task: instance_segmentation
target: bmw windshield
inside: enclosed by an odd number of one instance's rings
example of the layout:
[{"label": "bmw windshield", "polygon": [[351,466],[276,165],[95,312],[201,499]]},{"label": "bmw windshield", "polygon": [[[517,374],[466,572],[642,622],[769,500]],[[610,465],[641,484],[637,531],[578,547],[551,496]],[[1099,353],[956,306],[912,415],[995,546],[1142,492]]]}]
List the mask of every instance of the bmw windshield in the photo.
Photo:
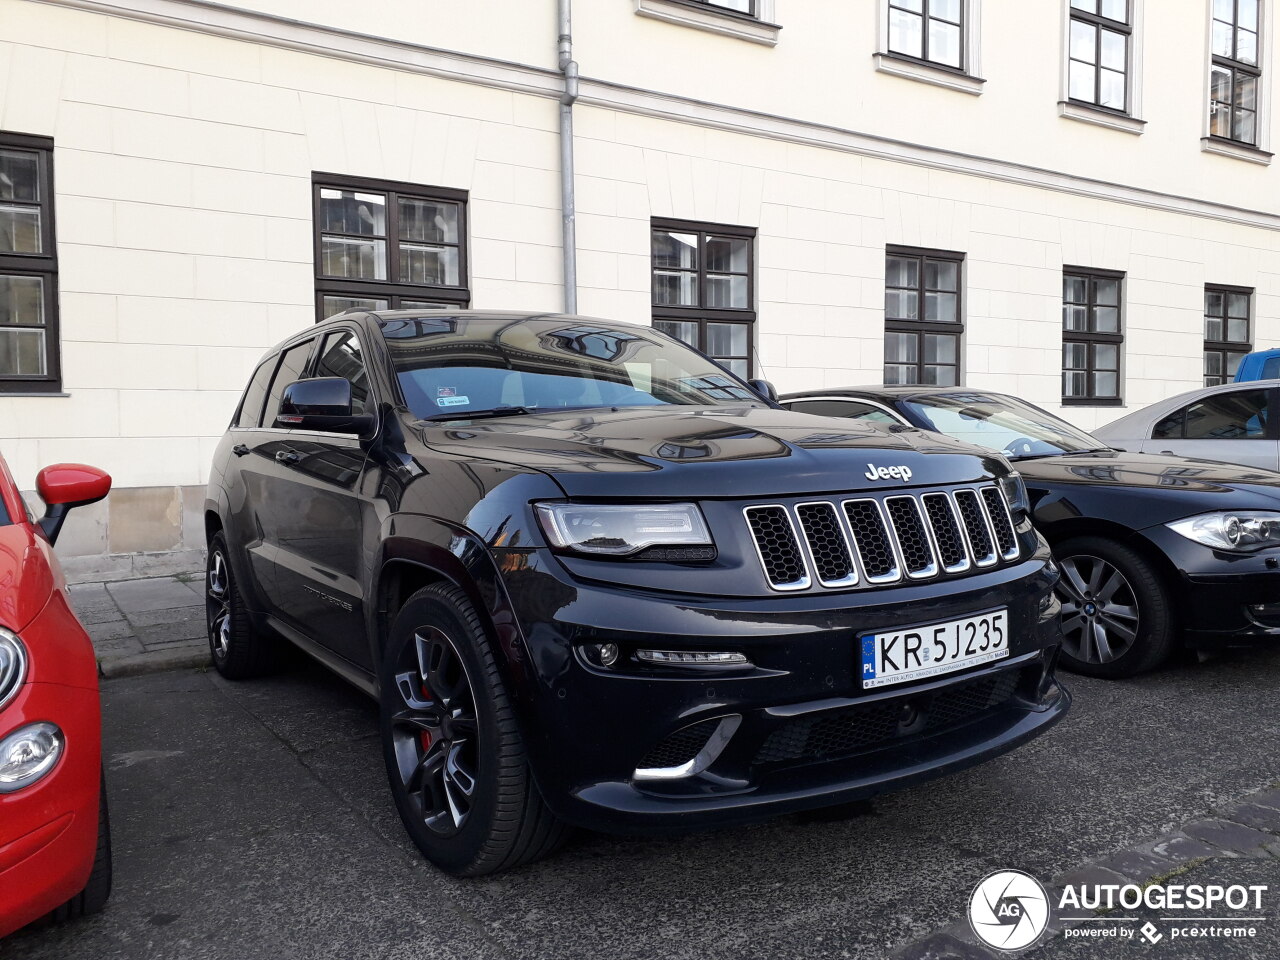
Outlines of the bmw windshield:
[{"label": "bmw windshield", "polygon": [[920,425],[951,437],[1001,452],[1013,460],[1087,452],[1096,452],[1109,449],[1098,440],[1033,405],[1011,397],[970,392],[910,396],[903,402]]},{"label": "bmw windshield", "polygon": [[703,356],[663,334],[638,326],[605,324],[572,317],[471,316],[458,314],[379,319],[404,402],[418,419],[437,420],[503,416],[604,407],[616,408],[673,405],[762,405],[762,401],[749,387]]}]

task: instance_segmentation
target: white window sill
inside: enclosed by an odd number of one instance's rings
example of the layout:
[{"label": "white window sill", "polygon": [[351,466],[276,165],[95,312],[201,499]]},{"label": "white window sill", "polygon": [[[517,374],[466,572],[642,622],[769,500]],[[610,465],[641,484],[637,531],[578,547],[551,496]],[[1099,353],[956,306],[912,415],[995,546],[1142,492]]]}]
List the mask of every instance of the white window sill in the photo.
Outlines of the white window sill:
[{"label": "white window sill", "polygon": [[925,64],[900,58],[890,54],[878,53],[874,55],[876,69],[881,72],[904,78],[932,84],[976,96],[982,94],[985,80],[945,69],[932,67]]},{"label": "white window sill", "polygon": [[1059,101],[1059,116],[1070,119],[1090,123],[1140,136],[1144,132],[1146,121],[1136,118],[1117,114],[1107,110],[1095,109],[1085,104],[1071,101]]},{"label": "white window sill", "polygon": [[1203,152],[1216,154],[1263,165],[1269,165],[1274,154],[1245,144],[1239,144],[1210,137],[1204,137],[1201,141]]},{"label": "white window sill", "polygon": [[635,11],[637,15],[745,40],[769,46],[777,45],[780,26],[733,13],[726,10],[719,10],[712,6],[678,0],[635,0]]}]

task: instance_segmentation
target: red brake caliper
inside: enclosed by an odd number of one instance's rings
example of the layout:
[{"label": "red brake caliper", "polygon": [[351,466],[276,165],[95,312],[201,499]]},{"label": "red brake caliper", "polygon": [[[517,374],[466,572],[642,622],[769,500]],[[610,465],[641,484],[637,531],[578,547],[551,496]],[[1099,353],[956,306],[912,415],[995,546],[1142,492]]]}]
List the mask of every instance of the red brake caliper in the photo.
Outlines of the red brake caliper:
[{"label": "red brake caliper", "polygon": [[[421,745],[424,751],[428,750],[432,742],[432,736],[430,732],[423,729],[420,733],[420,739]],[[430,701],[430,694],[424,682],[421,686],[421,693],[425,700]]]}]

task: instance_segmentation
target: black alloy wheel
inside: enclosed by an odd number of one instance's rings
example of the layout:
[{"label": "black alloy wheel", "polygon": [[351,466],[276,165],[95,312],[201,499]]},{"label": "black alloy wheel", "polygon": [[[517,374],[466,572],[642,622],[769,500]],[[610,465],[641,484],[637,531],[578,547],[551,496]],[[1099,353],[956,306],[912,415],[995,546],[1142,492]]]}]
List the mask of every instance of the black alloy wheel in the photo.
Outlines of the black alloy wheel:
[{"label": "black alloy wheel", "polygon": [[220,531],[209,539],[206,566],[205,585],[206,624],[212,661],[219,674],[228,679],[237,680],[260,676],[271,672],[278,663],[278,645],[273,637],[258,634],[253,627],[230,565],[225,535]]}]

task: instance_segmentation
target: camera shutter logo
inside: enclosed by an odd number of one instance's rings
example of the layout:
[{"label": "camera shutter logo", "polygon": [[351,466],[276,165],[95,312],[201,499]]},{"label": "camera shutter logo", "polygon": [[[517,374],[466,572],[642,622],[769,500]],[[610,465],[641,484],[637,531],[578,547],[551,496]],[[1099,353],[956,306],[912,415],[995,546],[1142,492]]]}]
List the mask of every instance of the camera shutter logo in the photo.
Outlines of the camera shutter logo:
[{"label": "camera shutter logo", "polygon": [[1033,876],[1017,870],[1003,870],[988,875],[975,888],[969,901],[969,920],[975,935],[984,943],[999,950],[1014,951],[1026,949],[1038,942],[1048,926],[1050,911],[1048,895],[1043,886]]}]

